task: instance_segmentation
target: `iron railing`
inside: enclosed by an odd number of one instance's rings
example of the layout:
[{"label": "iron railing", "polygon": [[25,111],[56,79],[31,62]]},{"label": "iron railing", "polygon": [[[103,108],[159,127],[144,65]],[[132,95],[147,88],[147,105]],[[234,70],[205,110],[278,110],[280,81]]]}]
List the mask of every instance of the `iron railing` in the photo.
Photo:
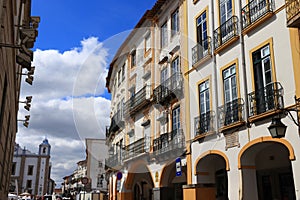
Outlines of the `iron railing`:
[{"label": "iron railing", "polygon": [[242,19],[243,29],[247,28],[250,25],[254,23],[261,18],[267,14],[271,12],[273,12],[273,5],[272,0],[251,0],[246,6],[242,8]]},{"label": "iron railing", "polygon": [[287,23],[289,27],[299,27],[297,26],[293,26],[294,22],[298,21],[298,23],[294,23],[299,25],[300,13],[300,0],[285,0],[286,8],[286,13]]},{"label": "iron railing", "polygon": [[160,85],[154,89],[154,97],[157,103],[161,103],[162,104],[166,103],[175,98],[179,99],[182,95],[183,85],[183,81],[182,74],[178,72],[179,73],[175,73],[169,78]]},{"label": "iron railing", "polygon": [[127,114],[131,115],[134,114],[139,111],[140,108],[144,106],[150,102],[150,95],[151,86],[149,85],[147,85],[145,86],[131,97],[129,100],[125,102],[124,107],[124,114],[129,115]]},{"label": "iron railing", "polygon": [[146,146],[145,142],[146,142],[145,138],[142,138],[126,146],[125,147],[123,154],[123,156],[124,160],[125,160],[136,157],[137,156],[146,152]]},{"label": "iron railing", "polygon": [[244,103],[243,99],[239,98],[238,98],[219,107],[218,108],[219,123],[219,127],[222,127],[230,125],[236,122],[239,122],[244,121]]},{"label": "iron railing", "polygon": [[224,44],[231,39],[236,36],[238,36],[238,18],[237,16],[233,16],[229,19],[214,31],[214,41],[215,49],[216,49]]},{"label": "iron railing", "polygon": [[214,130],[214,125],[213,127],[214,119],[215,115],[213,111],[208,111],[208,112],[201,114],[200,115],[200,116],[194,118],[194,121],[195,137],[206,133],[211,132]]},{"label": "iron railing", "polygon": [[165,133],[161,135],[157,138],[153,140],[153,154],[156,155],[160,155],[165,153],[169,153],[174,151],[184,149],[185,147],[185,138],[182,129],[177,129],[167,133]]},{"label": "iron railing", "polygon": [[211,55],[211,37],[206,37],[208,38],[204,40],[200,43],[199,43],[192,48],[192,64],[194,65],[199,61],[206,57],[207,55]]},{"label": "iron railing", "polygon": [[117,153],[117,154],[110,155],[105,161],[107,163],[105,163],[107,167],[112,168],[117,167],[115,166],[120,166],[122,161],[122,159],[120,155],[120,154]]},{"label": "iron railing", "polygon": [[114,132],[118,131],[121,127],[124,127],[125,122],[124,124],[123,114],[121,110],[118,110],[114,116],[113,116],[111,120],[111,124],[109,130],[110,132]]},{"label": "iron railing", "polygon": [[264,87],[257,90],[248,94],[249,106],[249,117],[261,114],[271,110],[276,110],[284,108],[283,95],[283,89],[282,85],[278,82],[273,82],[275,83],[270,83]]}]

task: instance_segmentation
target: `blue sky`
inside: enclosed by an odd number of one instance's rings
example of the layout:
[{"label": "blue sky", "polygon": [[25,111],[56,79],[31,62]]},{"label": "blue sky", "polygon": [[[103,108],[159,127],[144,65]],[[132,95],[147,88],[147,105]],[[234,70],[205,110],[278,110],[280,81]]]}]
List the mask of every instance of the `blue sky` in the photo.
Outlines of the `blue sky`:
[{"label": "blue sky", "polygon": [[87,38],[91,36],[96,36],[101,41],[105,40],[114,35],[133,28],[147,9],[151,9],[155,2],[155,0],[126,0],[128,1],[112,0],[105,1],[103,0],[90,0],[86,1],[82,0],[32,0],[32,16],[41,16],[41,21],[39,29],[39,35],[35,47],[43,50],[48,49],[57,49],[61,51],[68,50],[78,45],[83,38]]},{"label": "blue sky", "polygon": [[114,53],[121,44],[125,37],[134,27],[147,9],[151,9],[156,0],[131,0],[127,1],[113,0],[106,1],[100,0],[91,0],[87,1],[79,0],[32,0],[32,16],[41,16],[41,21],[38,29],[39,33],[35,44],[33,65],[35,69],[33,85],[29,85],[23,80],[20,100],[24,100],[26,96],[33,96],[30,113],[20,107],[18,119],[22,119],[26,115],[30,114],[29,128],[26,128],[19,124],[16,142],[34,153],[38,151],[39,145],[46,136],[51,146],[51,153],[52,171],[51,178],[55,180],[59,188],[63,177],[72,174],[78,161],[85,159],[85,138],[105,138],[105,129],[110,123],[110,96],[105,87],[108,66]]}]

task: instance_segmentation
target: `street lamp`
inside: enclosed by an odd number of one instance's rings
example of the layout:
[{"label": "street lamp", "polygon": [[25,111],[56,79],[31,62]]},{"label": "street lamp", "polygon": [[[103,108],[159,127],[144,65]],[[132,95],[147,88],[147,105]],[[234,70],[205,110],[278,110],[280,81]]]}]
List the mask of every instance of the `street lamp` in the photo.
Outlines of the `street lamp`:
[{"label": "street lamp", "polygon": [[[273,118],[272,119],[271,125],[268,128],[269,131],[273,139],[274,138],[280,138],[285,137],[287,126],[281,122],[281,118],[279,115]],[[295,125],[297,125],[300,131],[299,117],[300,107],[300,98],[297,99],[295,96],[295,101],[296,103],[294,107],[295,108],[289,108],[283,109],[283,113],[286,115],[289,114],[293,121]],[[296,121],[291,113],[291,111],[295,111],[297,113],[298,121]]]}]

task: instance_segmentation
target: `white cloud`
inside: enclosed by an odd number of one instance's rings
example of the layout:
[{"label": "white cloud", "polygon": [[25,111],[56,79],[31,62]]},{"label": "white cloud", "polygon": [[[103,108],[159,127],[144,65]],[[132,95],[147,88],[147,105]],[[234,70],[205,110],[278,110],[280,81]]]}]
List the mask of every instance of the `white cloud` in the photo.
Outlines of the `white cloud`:
[{"label": "white cloud", "polygon": [[35,50],[33,65],[36,67],[33,84],[31,87],[24,80],[22,83],[22,94],[20,100],[25,99],[25,96],[33,96],[31,109],[29,113],[20,106],[19,118],[23,118],[27,114],[31,114],[28,130],[20,124],[17,136],[17,142],[33,152],[38,152],[38,146],[46,136],[52,146],[51,151],[52,172],[51,177],[59,184],[64,176],[70,175],[76,167],[76,163],[85,158],[85,138],[105,138],[105,127],[109,125],[110,101],[100,95],[104,94],[105,86],[105,78],[107,74],[107,62],[108,50],[104,48],[97,38],[93,37],[81,41],[81,47],[77,47],[65,52],[60,52],[56,50]]}]

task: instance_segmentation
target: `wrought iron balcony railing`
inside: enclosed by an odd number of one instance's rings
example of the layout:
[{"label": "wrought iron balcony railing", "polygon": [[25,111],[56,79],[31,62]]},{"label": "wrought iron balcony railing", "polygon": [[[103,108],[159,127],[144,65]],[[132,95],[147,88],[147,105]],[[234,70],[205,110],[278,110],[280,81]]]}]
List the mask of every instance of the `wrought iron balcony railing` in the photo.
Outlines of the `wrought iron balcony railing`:
[{"label": "wrought iron balcony railing", "polygon": [[119,130],[120,128],[124,127],[125,122],[124,124],[123,114],[121,110],[118,110],[114,116],[113,116],[111,120],[111,124],[109,130],[109,132],[115,132]]},{"label": "wrought iron balcony railing", "polygon": [[242,21],[243,27],[241,28],[245,29],[246,28],[260,19],[267,14],[273,12],[273,7],[272,0],[251,0],[246,6],[242,8]]},{"label": "wrought iron balcony railing", "polygon": [[161,155],[161,154],[173,152],[179,150],[183,150],[185,147],[185,138],[182,129],[176,129],[171,132],[160,135],[160,137],[153,140],[153,154],[156,155]]},{"label": "wrought iron balcony railing", "polygon": [[244,103],[243,99],[238,98],[219,107],[218,106],[219,123],[219,127],[222,127],[230,125],[237,122],[241,122],[244,121]]},{"label": "wrought iron balcony railing", "polygon": [[142,138],[126,146],[124,150],[123,155],[124,160],[130,159],[135,157],[146,152],[147,149],[146,140],[145,138]]},{"label": "wrought iron balcony railing", "polygon": [[233,16],[229,19],[214,31],[214,41],[215,49],[219,48],[221,46],[236,36],[238,36],[238,18],[237,16]]},{"label": "wrought iron balcony railing", "polygon": [[122,162],[121,154],[119,153],[111,155],[104,161],[107,163],[105,163],[108,168],[113,168],[117,166],[120,166]]},{"label": "wrought iron balcony railing", "polygon": [[249,115],[250,117],[264,113],[268,111],[281,109],[284,108],[283,95],[283,89],[282,85],[278,82],[274,82],[269,84],[262,88],[248,94],[249,104]]},{"label": "wrought iron balcony railing", "polygon": [[151,86],[149,85],[147,85],[145,86],[131,97],[128,101],[125,102],[124,109],[124,114],[128,115],[132,115],[138,112],[140,109],[141,108],[148,104],[149,104],[151,96]]},{"label": "wrought iron balcony railing", "polygon": [[194,118],[195,137],[200,136],[200,135],[214,131],[214,125],[213,127],[214,118],[215,116],[213,111],[208,111],[208,112],[201,114],[198,117]]},{"label": "wrought iron balcony railing", "polygon": [[163,104],[167,103],[172,100],[176,98],[178,99],[182,97],[183,83],[182,73],[174,73],[173,75],[160,85],[154,89],[154,98],[155,98],[157,103]]},{"label": "wrought iron balcony railing", "polygon": [[286,8],[287,25],[288,27],[292,27],[299,28],[300,26],[300,0],[285,0]]},{"label": "wrought iron balcony railing", "polygon": [[211,37],[206,37],[208,38],[204,40],[200,43],[199,43],[192,48],[192,64],[194,65],[199,61],[206,57],[207,55],[211,55]]}]

